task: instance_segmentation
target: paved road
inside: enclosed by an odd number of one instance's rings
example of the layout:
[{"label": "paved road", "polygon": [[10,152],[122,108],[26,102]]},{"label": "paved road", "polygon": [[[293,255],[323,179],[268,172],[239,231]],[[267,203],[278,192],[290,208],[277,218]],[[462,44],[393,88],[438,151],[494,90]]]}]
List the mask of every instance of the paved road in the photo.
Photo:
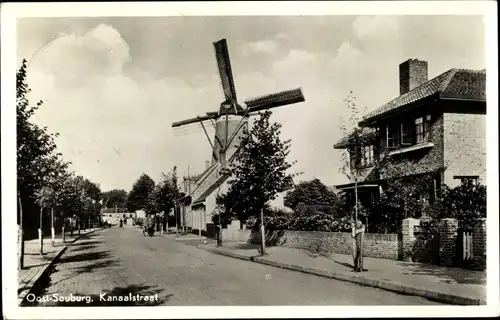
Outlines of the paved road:
[{"label": "paved road", "polygon": [[[93,234],[70,247],[54,267],[50,276],[44,280],[44,289],[36,293],[40,297],[52,297],[57,293],[59,298],[89,297],[93,302],[83,302],[40,301],[38,305],[48,306],[61,305],[73,306],[90,304],[94,306],[115,305],[190,305],[198,306],[227,305],[404,305],[438,304],[422,298],[397,294],[377,289],[292,271],[226,257],[210,253],[189,245],[173,241],[159,235],[152,237],[144,237],[139,229],[127,228],[123,229],[111,228]],[[142,297],[157,295],[158,301],[101,301],[99,293],[108,293],[104,298],[111,296],[134,297],[138,294]]]}]

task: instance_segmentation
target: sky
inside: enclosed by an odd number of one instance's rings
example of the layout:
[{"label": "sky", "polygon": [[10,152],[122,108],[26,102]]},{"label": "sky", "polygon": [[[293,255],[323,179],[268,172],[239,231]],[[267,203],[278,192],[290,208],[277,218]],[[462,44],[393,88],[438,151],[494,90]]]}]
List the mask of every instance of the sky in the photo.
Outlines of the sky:
[{"label": "sky", "polygon": [[173,122],[218,110],[223,98],[212,42],[227,38],[237,94],[239,101],[277,91],[302,87],[306,102],[273,109],[272,119],[282,124],[282,138],[292,140],[289,162],[298,161],[292,168],[294,172],[304,172],[300,180],[319,179],[328,186],[345,183],[348,179],[339,173],[340,153],[332,145],[342,137],[339,127],[350,115],[343,101],[352,89],[361,113],[371,111],[399,95],[399,64],[411,58],[428,61],[430,79],[452,68],[481,69],[486,68],[483,18],[479,16],[231,16],[209,17],[180,16],[176,17],[62,18],[22,18],[17,21],[17,66],[24,59],[29,60],[28,83],[32,90],[30,99],[45,101],[33,120],[59,135],[57,142],[58,148],[75,172],[99,183],[103,191],[115,188],[129,190],[143,172],[157,180],[177,164],[180,175],[201,173],[211,156],[210,146],[200,126],[192,126],[183,132],[175,132],[171,126]]}]

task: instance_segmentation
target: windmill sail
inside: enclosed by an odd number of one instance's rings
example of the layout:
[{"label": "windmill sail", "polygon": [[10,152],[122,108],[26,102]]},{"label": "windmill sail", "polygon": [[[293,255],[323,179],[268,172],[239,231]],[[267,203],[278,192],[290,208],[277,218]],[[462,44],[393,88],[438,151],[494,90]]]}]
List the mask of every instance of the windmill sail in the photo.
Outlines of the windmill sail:
[{"label": "windmill sail", "polygon": [[215,119],[219,116],[216,114],[210,113],[206,113],[208,114],[204,116],[200,116],[193,118],[177,122],[174,122],[172,125],[173,128],[183,126],[189,124],[200,122],[212,119]]},{"label": "windmill sail", "polygon": [[237,111],[242,111],[242,108],[237,105],[237,99],[233,76],[232,71],[227,43],[226,39],[222,39],[214,43],[215,52],[218,68],[225,99],[226,104],[221,105],[221,111],[223,111],[224,106],[229,103],[237,108],[236,112]]},{"label": "windmill sail", "polygon": [[[203,130],[212,147],[212,163],[197,179],[195,188],[191,192],[193,203],[200,203],[213,194],[217,188],[221,187],[229,177],[226,169],[237,160],[236,154],[241,147],[241,139],[244,133],[248,128],[248,120],[249,116],[263,110],[305,101],[304,97],[300,88],[267,95],[245,101],[248,108],[244,109],[238,104],[226,38],[213,43],[219,74],[224,95],[224,99],[217,111],[207,112],[205,115],[173,123],[173,128],[184,127],[189,129],[189,124],[200,123]],[[210,122],[215,130],[213,144],[205,129],[203,121]]]},{"label": "windmill sail", "polygon": [[245,102],[248,108],[248,112],[253,112],[262,110],[296,103],[305,101],[301,88],[296,88],[298,89],[289,90],[267,95],[261,97],[250,99]]}]

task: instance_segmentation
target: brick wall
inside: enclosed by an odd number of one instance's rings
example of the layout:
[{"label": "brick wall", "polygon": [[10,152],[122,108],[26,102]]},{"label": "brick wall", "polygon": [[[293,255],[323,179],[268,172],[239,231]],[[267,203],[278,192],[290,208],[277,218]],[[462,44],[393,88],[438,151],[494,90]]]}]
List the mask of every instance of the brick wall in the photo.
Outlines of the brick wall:
[{"label": "brick wall", "polygon": [[413,249],[415,244],[416,238],[414,233],[415,227],[420,225],[420,220],[411,218],[402,220],[400,243],[398,248],[399,258],[405,261],[413,261]]},{"label": "brick wall", "polygon": [[[392,156],[389,163],[382,167],[379,171],[381,179],[386,179],[391,177],[394,172],[402,172],[408,175],[420,174],[433,172],[443,167],[444,162],[443,149],[443,114],[432,114],[431,125],[431,132],[430,141],[435,145],[431,148],[426,150],[420,150],[402,154],[397,156]],[[386,130],[385,125],[378,129],[380,130],[380,146],[381,154],[383,154],[387,151],[385,134]]]},{"label": "brick wall", "polygon": [[402,95],[417,87],[422,84],[428,80],[428,63],[425,61],[421,61],[417,59],[409,59],[399,65],[400,91],[400,95]]},{"label": "brick wall", "polygon": [[475,221],[473,228],[473,254],[474,258],[472,266],[474,269],[481,270],[486,270],[486,218],[482,218]]},{"label": "brick wall", "polygon": [[486,181],[486,115],[476,114],[466,114],[444,113],[444,162],[447,167],[444,177],[444,181],[448,186],[453,187],[459,184],[461,180],[453,179],[454,175],[476,175],[480,177],[480,181],[485,185]]},{"label": "brick wall", "polygon": [[439,236],[439,264],[446,266],[452,266],[456,264],[457,248],[458,224],[458,220],[451,218],[441,219],[441,224]]},{"label": "brick wall", "polygon": [[[329,253],[352,254],[352,239],[350,233],[319,232],[309,231],[287,231],[281,232],[272,232],[266,235],[266,242],[272,237],[280,239],[272,239],[276,245],[285,247],[310,250],[320,253]],[[381,258],[398,260],[398,238],[397,234],[374,234],[366,233],[364,239],[364,255],[368,257]],[[248,241],[254,243],[260,243],[260,238],[255,230],[250,236]]]}]

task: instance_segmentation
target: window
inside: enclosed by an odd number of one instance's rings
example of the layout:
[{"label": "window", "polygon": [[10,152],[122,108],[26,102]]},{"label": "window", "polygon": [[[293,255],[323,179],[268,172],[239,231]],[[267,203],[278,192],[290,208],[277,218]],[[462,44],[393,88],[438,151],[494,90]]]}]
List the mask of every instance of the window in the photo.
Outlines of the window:
[{"label": "window", "polygon": [[415,123],[416,143],[420,143],[424,142],[429,141],[430,137],[430,127],[431,115],[426,115],[428,116],[417,118],[415,121]]},{"label": "window", "polygon": [[402,123],[401,124],[401,144],[404,145],[411,145],[413,141],[412,129],[409,123],[404,122]]},{"label": "window", "polygon": [[388,125],[387,128],[387,147],[390,148],[395,148],[399,147],[399,126],[395,125]]},{"label": "window", "polygon": [[460,179],[462,184],[470,184],[477,185],[479,181],[479,176],[454,176],[454,179]]},{"label": "window", "polygon": [[363,147],[363,152],[361,161],[361,165],[364,166],[369,166],[373,165],[374,161],[374,146],[372,145],[368,146]]}]

